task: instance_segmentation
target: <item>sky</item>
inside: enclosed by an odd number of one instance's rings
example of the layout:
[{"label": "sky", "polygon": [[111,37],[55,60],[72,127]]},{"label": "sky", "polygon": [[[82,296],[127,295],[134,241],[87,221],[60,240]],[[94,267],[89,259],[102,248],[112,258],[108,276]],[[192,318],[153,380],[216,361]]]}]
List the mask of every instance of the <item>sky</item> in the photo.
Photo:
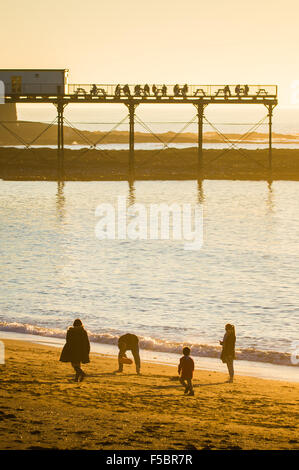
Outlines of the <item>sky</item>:
[{"label": "sky", "polygon": [[223,0],[206,1],[196,0],[152,0],[148,2],[141,0],[55,0],[48,2],[37,0],[16,0],[2,2],[0,37],[1,41],[1,68],[66,68],[70,70],[69,83],[155,83],[224,84],[228,83],[277,84],[279,88],[279,106],[299,107],[299,98],[295,104],[292,86],[299,77],[299,29],[298,25],[299,5],[298,0],[253,0],[249,1]]}]

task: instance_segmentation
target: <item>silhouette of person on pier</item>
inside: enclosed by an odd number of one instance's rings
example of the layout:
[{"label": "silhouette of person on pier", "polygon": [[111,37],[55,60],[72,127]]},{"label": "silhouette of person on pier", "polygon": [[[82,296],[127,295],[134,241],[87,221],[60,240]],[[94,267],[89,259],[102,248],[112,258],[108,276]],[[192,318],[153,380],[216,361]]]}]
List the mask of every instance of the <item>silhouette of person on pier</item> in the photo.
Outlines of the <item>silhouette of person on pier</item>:
[{"label": "silhouette of person on pier", "polygon": [[150,92],[150,88],[148,84],[145,84],[143,91],[144,91],[144,96],[149,96]]},{"label": "silhouette of person on pier", "polygon": [[244,95],[247,96],[248,96],[249,90],[249,86],[246,84],[244,88]]},{"label": "silhouette of person on pier", "polygon": [[141,96],[141,87],[140,85],[136,85],[134,89],[134,92],[135,96]]},{"label": "silhouette of person on pier", "polygon": [[176,84],[173,89],[174,95],[175,96],[179,96],[179,93],[180,89],[178,84]]},{"label": "silhouette of person on pier", "polygon": [[152,91],[157,98],[158,92],[158,90],[155,84],[152,86]]},{"label": "silhouette of person on pier", "polygon": [[188,90],[188,86],[186,83],[181,90],[181,92],[182,96],[186,97]]},{"label": "silhouette of person on pier", "polygon": [[91,94],[93,95],[97,95],[98,91],[96,84],[93,84],[91,90]]},{"label": "silhouette of person on pier", "polygon": [[161,90],[162,92],[162,96],[167,96],[167,88],[165,84],[164,83]]},{"label": "silhouette of person on pier", "polygon": [[131,96],[130,89],[128,84],[127,84],[123,87],[123,91],[126,96]]},{"label": "silhouette of person on pier", "polygon": [[241,88],[239,84],[235,87],[235,92],[239,98],[240,95],[241,89]]},{"label": "silhouette of person on pier", "polygon": [[227,85],[226,85],[223,90],[224,92],[224,97],[227,98],[228,96],[232,96],[231,95],[230,87]]},{"label": "silhouette of person on pier", "polygon": [[121,93],[121,89],[120,84],[118,84],[115,89],[115,96],[119,97]]}]

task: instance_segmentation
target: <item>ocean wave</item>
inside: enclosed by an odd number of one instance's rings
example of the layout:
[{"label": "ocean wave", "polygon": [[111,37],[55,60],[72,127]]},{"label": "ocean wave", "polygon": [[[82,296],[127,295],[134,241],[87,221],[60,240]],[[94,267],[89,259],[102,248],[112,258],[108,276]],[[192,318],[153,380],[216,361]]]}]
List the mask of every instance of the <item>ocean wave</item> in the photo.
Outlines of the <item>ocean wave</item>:
[{"label": "ocean wave", "polygon": [[[206,344],[196,344],[188,342],[181,343],[162,340],[149,337],[139,336],[139,344],[141,349],[160,352],[181,354],[182,350],[182,346],[187,346],[191,347],[191,354],[195,357],[201,357],[220,358],[221,346]],[[236,349],[236,359],[249,361],[260,362],[282,365],[294,366],[291,361],[291,354],[277,351],[264,350],[260,350],[253,348]],[[64,338],[66,334],[65,330],[43,327],[34,325],[15,322],[0,322],[0,330],[25,334],[36,335],[47,337]],[[114,345],[116,345],[120,335],[108,333],[95,333],[88,331],[89,338],[91,342]]]}]

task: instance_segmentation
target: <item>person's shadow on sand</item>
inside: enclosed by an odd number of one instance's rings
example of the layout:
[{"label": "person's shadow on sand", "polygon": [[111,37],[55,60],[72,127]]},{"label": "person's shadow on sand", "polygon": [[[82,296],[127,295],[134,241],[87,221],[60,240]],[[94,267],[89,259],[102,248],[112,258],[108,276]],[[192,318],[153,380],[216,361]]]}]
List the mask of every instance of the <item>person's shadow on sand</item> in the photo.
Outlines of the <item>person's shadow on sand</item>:
[{"label": "person's shadow on sand", "polygon": [[[177,383],[178,384],[168,385],[163,385],[153,386],[154,389],[171,389],[171,388],[175,389],[182,388],[181,384]],[[193,388],[197,388],[209,386],[213,386],[222,385],[228,382],[226,380],[225,382],[221,382],[204,384],[193,384]]]},{"label": "person's shadow on sand", "polygon": [[209,386],[220,385],[228,383],[228,381],[226,380],[222,382],[201,384],[196,384],[193,386],[204,387]]},{"label": "person's shadow on sand", "polygon": [[[177,376],[171,376],[169,377],[168,377],[171,382],[175,382],[175,384],[171,385],[161,385],[153,386],[153,388],[159,389],[163,389],[178,388],[182,387],[180,383],[179,382],[179,377]],[[195,383],[193,384],[193,388],[197,388],[209,386],[214,386],[221,385],[227,383],[227,381],[223,381],[225,382],[212,382],[203,384],[201,383]],[[168,378],[165,376],[159,375],[155,375],[152,377],[157,378]]]},{"label": "person's shadow on sand", "polygon": [[101,372],[99,373],[92,373],[87,375],[87,377],[106,377],[110,376],[111,377],[116,375],[115,372]]},{"label": "person's shadow on sand", "polygon": [[[136,373],[117,373],[117,371],[110,372],[103,372],[87,374],[85,379],[99,377],[117,377],[115,376],[124,377],[134,376],[139,377],[151,377],[154,379],[169,379],[169,381],[176,383],[166,385],[152,385],[152,389],[177,389],[182,387],[179,382],[179,378],[180,377],[176,376],[154,375],[142,374],[137,375]],[[199,383],[194,383],[193,388],[207,387],[212,386],[222,385],[227,383],[227,380],[222,382],[217,382],[203,383],[205,384]],[[70,383],[74,382],[73,376],[69,375],[67,380],[69,384]]]}]

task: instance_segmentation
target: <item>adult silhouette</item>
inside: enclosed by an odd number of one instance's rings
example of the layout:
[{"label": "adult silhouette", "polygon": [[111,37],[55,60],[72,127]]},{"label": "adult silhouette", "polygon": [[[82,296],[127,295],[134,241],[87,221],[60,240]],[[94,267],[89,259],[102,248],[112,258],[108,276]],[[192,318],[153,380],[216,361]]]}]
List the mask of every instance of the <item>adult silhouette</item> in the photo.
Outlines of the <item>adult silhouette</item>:
[{"label": "adult silhouette", "polygon": [[226,324],[225,329],[225,334],[223,340],[219,342],[222,346],[221,358],[222,362],[227,364],[229,374],[229,378],[228,382],[232,383],[234,376],[234,369],[233,362],[235,358],[235,341],[236,343],[235,327],[230,324]]},{"label": "adult silhouette", "polygon": [[137,336],[133,334],[128,333],[119,337],[118,343],[119,351],[118,358],[119,368],[117,372],[123,372],[123,364],[121,360],[124,357],[126,357],[126,352],[130,350],[132,353],[134,358],[136,369],[137,374],[139,375],[140,374],[140,370],[141,364],[140,365],[139,344],[139,340]]},{"label": "adult silhouette", "polygon": [[73,326],[68,329],[66,337],[66,342],[61,353],[60,360],[62,362],[71,362],[72,366],[76,372],[75,379],[76,382],[84,380],[85,374],[81,368],[81,363],[90,363],[89,355],[90,349],[90,345],[87,333],[80,319],[76,319],[73,324]]}]

